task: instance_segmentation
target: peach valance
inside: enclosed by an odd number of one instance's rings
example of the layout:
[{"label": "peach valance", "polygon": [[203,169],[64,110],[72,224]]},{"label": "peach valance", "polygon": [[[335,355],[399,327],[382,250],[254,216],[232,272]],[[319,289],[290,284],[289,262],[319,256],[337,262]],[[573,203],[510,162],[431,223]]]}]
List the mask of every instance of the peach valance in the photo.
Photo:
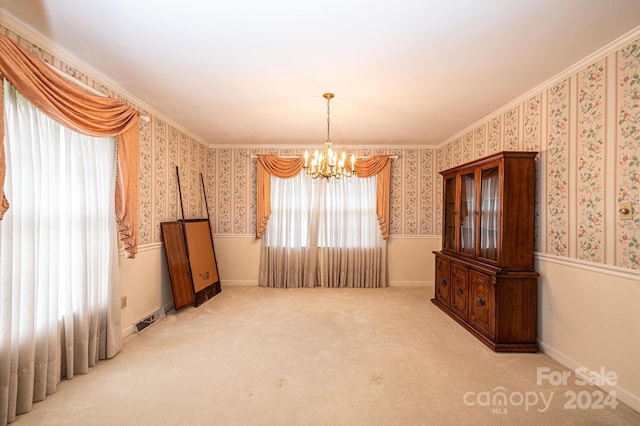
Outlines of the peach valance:
[{"label": "peach valance", "polygon": [[[62,125],[83,134],[99,137],[116,137],[117,149],[117,169],[115,202],[119,236],[127,257],[134,258],[137,251],[138,239],[138,155],[139,133],[139,113],[131,107],[118,100],[93,94],[66,80],[33,54],[7,37],[0,34],[0,76],[11,84],[27,99],[44,113]],[[2,188],[2,198],[0,206],[0,221],[10,206],[4,192],[6,169],[4,142],[4,125],[3,90],[0,84],[0,188]]]},{"label": "peach valance", "polygon": [[[266,227],[271,212],[270,203],[270,174],[282,178],[289,178],[297,175],[302,171],[303,162],[301,158],[283,158],[272,155],[259,155],[257,165],[257,189],[256,212],[256,238],[260,239]],[[377,188],[376,211],[384,240],[388,238],[389,230],[390,171],[391,158],[387,155],[380,155],[356,161],[355,169],[358,177],[369,177],[377,175]]]},{"label": "peach valance", "polygon": [[380,155],[356,161],[355,168],[357,176],[365,178],[370,176],[377,175],[377,188],[376,211],[382,234],[384,239],[387,239],[389,234],[389,216],[390,194],[390,182],[391,158],[387,155]]}]

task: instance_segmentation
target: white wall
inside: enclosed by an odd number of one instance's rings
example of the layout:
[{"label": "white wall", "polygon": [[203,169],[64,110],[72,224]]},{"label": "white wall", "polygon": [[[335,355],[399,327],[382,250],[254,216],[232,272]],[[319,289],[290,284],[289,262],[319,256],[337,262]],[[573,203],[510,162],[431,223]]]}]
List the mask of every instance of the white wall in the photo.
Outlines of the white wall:
[{"label": "white wall", "polygon": [[608,391],[614,391],[618,399],[640,412],[640,273],[613,267],[598,267],[590,263],[574,261],[552,256],[537,256],[536,269],[540,274],[538,285],[538,338],[541,350],[573,371],[582,367],[596,374],[611,372],[617,374],[617,380],[610,386],[599,386]]},{"label": "white wall", "polygon": [[433,286],[435,281],[435,258],[432,252],[435,250],[440,250],[440,237],[412,238],[395,237],[391,236],[388,241],[388,258],[389,278],[391,286],[424,286],[428,285]]},{"label": "white wall", "polygon": [[[390,236],[388,243],[388,258],[389,278],[391,286],[423,286],[434,281],[435,268],[432,251],[439,250],[440,237],[408,238]],[[243,237],[232,237],[219,235],[214,237],[214,243],[220,277],[222,285],[257,285],[258,279],[258,268],[260,256],[260,241],[251,236]]]},{"label": "white wall", "polygon": [[164,251],[161,244],[155,244],[139,249],[135,259],[128,259],[121,253],[119,257],[119,273],[121,297],[127,297],[127,306],[121,312],[121,320],[123,335],[127,336],[133,332],[132,325],[162,307],[173,308],[173,300]]}]

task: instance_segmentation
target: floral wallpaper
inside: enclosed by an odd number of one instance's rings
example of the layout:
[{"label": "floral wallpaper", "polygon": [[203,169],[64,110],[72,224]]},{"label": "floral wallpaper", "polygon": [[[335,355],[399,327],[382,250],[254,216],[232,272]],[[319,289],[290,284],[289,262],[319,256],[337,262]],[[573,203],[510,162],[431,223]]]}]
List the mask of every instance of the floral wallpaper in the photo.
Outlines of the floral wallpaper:
[{"label": "floral wallpaper", "polygon": [[577,255],[579,259],[602,263],[605,259],[604,246],[603,242],[605,238],[604,204],[605,196],[605,118],[606,112],[605,105],[605,61],[601,60],[578,73],[577,143],[578,183],[577,211],[578,223],[577,233],[578,237]]},{"label": "floral wallpaper", "polygon": [[420,173],[419,179],[420,199],[420,226],[419,235],[428,235],[435,234],[434,221],[434,193],[433,189],[434,185],[433,172],[434,174],[434,159],[435,155],[433,150],[419,150],[420,160],[420,164],[418,169]]},{"label": "floral wallpaper", "polygon": [[463,159],[462,164],[473,160],[474,156],[473,143],[473,132],[468,132],[463,135],[462,139]]},{"label": "floral wallpaper", "polygon": [[206,174],[207,156],[206,147],[195,138],[164,119],[149,114],[150,124],[141,123],[141,141],[147,141],[140,144],[139,197],[140,246],[162,242],[160,222],[207,217],[205,206],[203,185],[201,179],[205,179],[205,189],[208,178]]},{"label": "floral wallpaper", "polygon": [[487,155],[495,153],[501,151],[501,138],[502,134],[501,123],[501,116],[497,116],[489,121],[488,126],[488,141],[487,139],[488,148]]},{"label": "floral wallpaper", "polygon": [[536,203],[535,226],[535,251],[544,251],[542,244],[540,216],[541,218],[541,208],[540,203],[545,194],[541,190],[541,175],[542,171],[541,164],[545,162],[546,158],[545,152],[541,149],[542,137],[542,99],[540,94],[527,98],[522,106],[523,114],[523,125],[522,136],[518,139],[522,141],[522,145],[518,145],[518,148],[526,151],[536,151],[540,152],[536,166],[536,186],[537,190]]},{"label": "floral wallpaper", "polygon": [[619,225],[616,230],[616,258],[620,266],[636,269],[640,269],[640,129],[638,125],[640,121],[640,42],[636,41],[618,52],[617,111],[618,137],[616,164],[616,187],[615,202],[632,202],[634,213],[633,220],[619,221]]},{"label": "floral wallpaper", "polygon": [[569,162],[568,155],[569,129],[568,125],[569,115],[569,96],[568,81],[564,80],[548,90],[547,118],[548,122],[546,167],[547,173],[547,194],[546,199],[547,221],[546,225],[547,233],[547,253],[562,256],[568,256],[568,216],[569,194],[568,176]]},{"label": "floral wallpaper", "polygon": [[[150,197],[145,197],[144,194],[153,194],[153,182],[149,179],[139,180],[139,193],[140,197],[139,204],[139,234],[140,242],[149,243],[152,238],[152,231],[151,227],[152,211],[151,201]],[[140,127],[139,164],[139,173],[142,175],[150,175],[153,162],[151,157],[152,137],[151,124],[141,121]]]},{"label": "floral wallpaper", "polygon": [[504,150],[517,150],[519,147],[519,123],[520,125],[519,116],[519,107],[517,106],[510,109],[504,113]]},{"label": "floral wallpaper", "polygon": [[[436,232],[441,234],[442,230],[443,200],[443,180],[442,176],[438,173],[436,180],[436,186],[435,190],[436,198]],[[445,151],[443,147],[439,147],[436,152],[436,170],[440,171],[444,170],[448,168],[445,164]],[[473,139],[471,136],[471,143],[473,143]]]},{"label": "floral wallpaper", "polygon": [[452,142],[452,147],[451,147],[453,155],[454,156],[452,160],[453,164],[460,164],[464,163],[463,158],[462,144],[462,140],[463,139],[459,138]]},{"label": "floral wallpaper", "polygon": [[[255,235],[256,219],[255,215],[256,191],[256,154],[270,154],[283,156],[302,155],[305,149],[246,147],[210,147],[207,154],[207,199],[212,220],[213,232],[219,235],[237,235],[250,236]],[[435,235],[433,182],[435,178],[434,159],[434,150],[430,148],[356,147],[337,147],[346,149],[358,156],[366,157],[373,155],[398,155],[392,160],[390,194],[390,235],[429,236]]]},{"label": "floral wallpaper", "polygon": [[487,155],[487,150],[486,152],[485,146],[486,124],[478,127],[474,130],[475,155],[475,158],[479,158]]},{"label": "floral wallpaper", "polygon": [[523,105],[524,111],[524,142],[520,149],[528,151],[540,151],[541,135],[541,95],[530,97]]}]

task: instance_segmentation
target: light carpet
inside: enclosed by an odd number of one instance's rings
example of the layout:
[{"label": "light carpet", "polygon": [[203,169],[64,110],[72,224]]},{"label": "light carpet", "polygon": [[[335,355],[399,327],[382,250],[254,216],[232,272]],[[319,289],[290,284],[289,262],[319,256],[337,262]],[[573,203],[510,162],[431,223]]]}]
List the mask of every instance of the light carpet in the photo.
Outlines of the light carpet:
[{"label": "light carpet", "polygon": [[[360,425],[555,424],[639,425],[640,414],[619,402],[616,408],[593,406],[599,389],[591,385],[581,385],[573,375],[566,384],[554,385],[547,379],[538,384],[538,372],[565,372],[569,370],[543,354],[499,354],[491,351],[431,303],[433,288],[338,289],[271,289],[256,287],[225,287],[219,295],[197,308],[189,307],[168,316],[139,334],[126,338],[123,351],[112,360],[100,362],[90,373],[61,383],[56,393],[34,405],[32,412],[18,417],[15,425]],[[572,394],[582,397],[582,408],[571,409]],[[585,405],[587,393],[592,402]]]}]

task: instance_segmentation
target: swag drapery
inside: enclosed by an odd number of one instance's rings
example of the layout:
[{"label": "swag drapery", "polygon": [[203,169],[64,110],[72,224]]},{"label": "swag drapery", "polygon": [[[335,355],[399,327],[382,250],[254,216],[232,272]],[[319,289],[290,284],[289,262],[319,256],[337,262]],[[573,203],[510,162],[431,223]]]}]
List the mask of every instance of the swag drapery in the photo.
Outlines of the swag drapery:
[{"label": "swag drapery", "polygon": [[[62,125],[83,134],[99,137],[116,137],[117,165],[115,200],[116,217],[120,241],[128,258],[134,258],[137,251],[138,241],[138,168],[139,112],[117,100],[95,95],[64,79],[38,58],[9,38],[0,33],[0,77],[9,81],[13,87],[41,111]],[[4,191],[6,164],[4,141],[3,87],[0,83],[0,188],[2,192],[0,203],[0,221],[10,206]]]},{"label": "swag drapery", "polygon": [[[301,158],[283,158],[272,155],[258,155],[257,170],[256,239],[260,239],[267,225],[271,213],[270,200],[270,174],[282,178],[289,178],[298,175],[302,170],[303,162]],[[357,161],[355,166],[356,176],[364,178],[377,175],[377,186],[376,211],[383,238],[388,239],[390,179],[391,159],[388,155],[380,155]]]},{"label": "swag drapery", "polygon": [[[298,158],[282,158],[274,156],[258,156],[257,177],[257,221],[256,238],[262,238],[259,281],[260,286],[277,287],[386,287],[388,281],[386,263],[386,240],[388,236],[390,156],[379,156],[360,161],[356,165],[356,171],[359,177],[355,180],[332,182],[314,182],[300,175],[303,162]],[[289,194],[297,194],[293,199]]]}]

